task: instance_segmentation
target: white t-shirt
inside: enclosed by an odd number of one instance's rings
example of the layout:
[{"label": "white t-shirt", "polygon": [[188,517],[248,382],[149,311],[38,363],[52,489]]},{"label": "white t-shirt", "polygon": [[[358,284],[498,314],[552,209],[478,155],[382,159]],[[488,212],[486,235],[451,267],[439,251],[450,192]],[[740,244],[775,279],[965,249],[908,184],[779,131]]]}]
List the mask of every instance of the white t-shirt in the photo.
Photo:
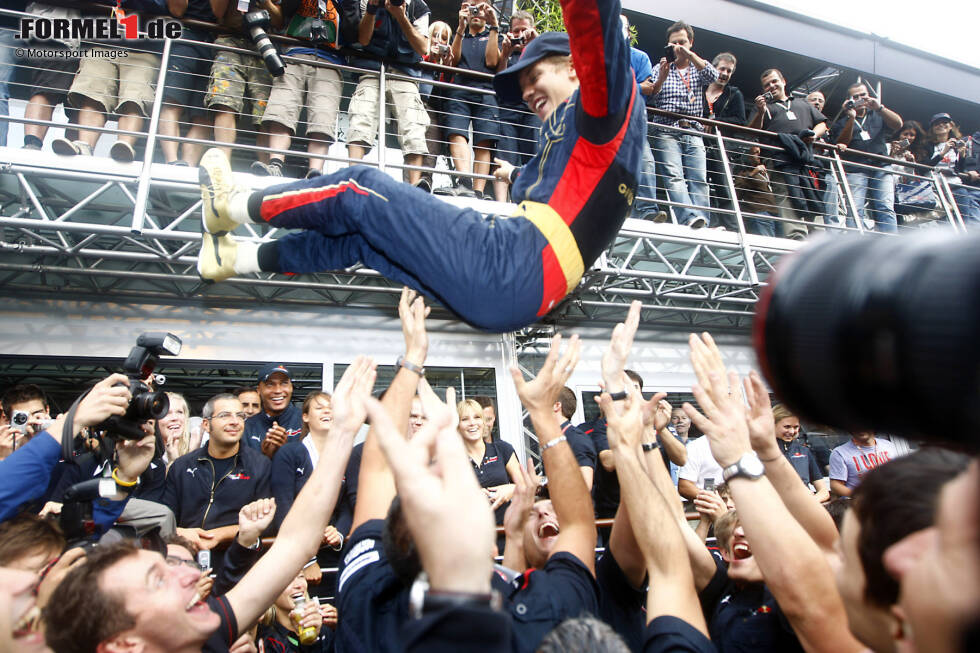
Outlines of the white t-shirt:
[{"label": "white t-shirt", "polygon": [[867,446],[860,446],[850,440],[835,448],[831,453],[829,463],[829,479],[843,481],[848,488],[853,489],[859,485],[862,477],[872,469],[898,457],[897,447],[890,441],[879,437],[875,439],[875,444]]},{"label": "white t-shirt", "polygon": [[678,471],[678,478],[687,480],[695,483],[699,489],[703,489],[705,478],[713,478],[716,485],[722,484],[722,468],[715,460],[711,453],[708,439],[705,435],[694,440],[689,441],[687,445],[687,463]]}]

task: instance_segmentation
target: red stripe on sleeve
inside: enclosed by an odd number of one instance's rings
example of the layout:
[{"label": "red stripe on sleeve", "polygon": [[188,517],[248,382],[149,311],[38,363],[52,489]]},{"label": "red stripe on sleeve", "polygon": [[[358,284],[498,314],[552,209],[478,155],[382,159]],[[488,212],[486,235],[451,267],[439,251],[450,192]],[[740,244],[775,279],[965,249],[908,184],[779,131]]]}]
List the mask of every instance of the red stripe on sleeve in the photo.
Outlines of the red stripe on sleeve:
[{"label": "red stripe on sleeve", "polygon": [[585,1],[566,0],[562,6],[565,25],[570,37],[573,64],[582,86],[588,85],[588,91],[581,93],[582,107],[588,115],[595,117],[606,116],[609,110],[609,88],[606,67],[606,45],[604,39],[602,22],[597,2],[593,0]]},{"label": "red stripe on sleeve", "polygon": [[268,221],[289,210],[321,201],[338,195],[349,190],[361,195],[369,195],[367,191],[355,183],[350,181],[331,186],[311,188],[305,191],[296,191],[280,196],[266,199],[261,203],[260,215],[263,220]]},{"label": "red stripe on sleeve", "polygon": [[[562,218],[569,225],[574,221],[596,188],[601,178],[612,164],[624,140],[632,115],[632,109],[625,114],[623,122],[615,136],[610,142],[602,145],[593,144],[579,137],[548,203]],[[629,106],[633,107],[637,86],[634,83]],[[582,189],[589,189],[589,194],[585,193]]]}]

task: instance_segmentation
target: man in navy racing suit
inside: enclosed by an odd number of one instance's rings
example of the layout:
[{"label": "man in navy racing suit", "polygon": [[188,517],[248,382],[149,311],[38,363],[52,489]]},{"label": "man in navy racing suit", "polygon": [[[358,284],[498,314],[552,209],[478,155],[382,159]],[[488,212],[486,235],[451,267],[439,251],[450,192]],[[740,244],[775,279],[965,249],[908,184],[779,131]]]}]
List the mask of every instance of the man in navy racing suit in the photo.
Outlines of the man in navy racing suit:
[{"label": "man in navy racing suit", "polygon": [[[197,268],[203,278],[217,281],[255,272],[309,273],[346,268],[360,262],[392,279],[436,298],[466,322],[480,329],[498,332],[520,329],[545,315],[577,286],[583,274],[614,238],[634,202],[646,128],[644,104],[631,71],[629,49],[619,30],[620,0],[561,0],[567,33],[545,33],[532,41],[519,61],[494,77],[498,97],[506,100],[523,99],[543,121],[537,154],[513,176],[512,196],[519,207],[513,216],[483,215],[474,210],[458,208],[393,179],[375,168],[355,166],[331,174],[253,192],[234,186],[227,158],[218,150],[210,150],[200,162],[205,232]],[[280,228],[307,230],[266,243],[236,242],[227,234],[241,223],[264,223]]]}]

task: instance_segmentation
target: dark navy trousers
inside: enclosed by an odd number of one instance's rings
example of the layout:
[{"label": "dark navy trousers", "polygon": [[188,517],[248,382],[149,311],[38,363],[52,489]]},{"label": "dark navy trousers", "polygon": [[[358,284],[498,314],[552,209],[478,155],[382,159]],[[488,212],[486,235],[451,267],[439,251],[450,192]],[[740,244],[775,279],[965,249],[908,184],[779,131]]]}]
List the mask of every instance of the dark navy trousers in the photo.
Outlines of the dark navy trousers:
[{"label": "dark navy trousers", "polygon": [[335,173],[269,188],[261,192],[261,218],[275,227],[306,230],[279,238],[279,272],[310,273],[346,268],[360,262],[391,279],[439,300],[468,324],[486,331],[501,332],[519,329],[537,320],[543,293],[542,251],[549,243],[535,225],[523,217],[484,216],[473,209],[461,209],[401,182],[370,166],[353,166]]}]

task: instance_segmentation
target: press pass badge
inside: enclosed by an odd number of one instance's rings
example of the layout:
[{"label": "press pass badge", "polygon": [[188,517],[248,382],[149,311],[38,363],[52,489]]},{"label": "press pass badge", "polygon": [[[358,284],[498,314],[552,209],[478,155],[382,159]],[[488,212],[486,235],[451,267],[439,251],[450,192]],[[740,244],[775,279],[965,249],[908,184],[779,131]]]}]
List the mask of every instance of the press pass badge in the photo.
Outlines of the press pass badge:
[{"label": "press pass badge", "polygon": [[238,0],[238,10],[243,13],[248,13],[250,5],[250,0]]},{"label": "press pass badge", "polygon": [[796,113],[791,110],[787,110],[785,115],[788,120],[796,120],[797,118],[795,114]]},{"label": "press pass badge", "polygon": [[862,141],[867,141],[871,139],[869,132],[866,130],[862,130],[859,136]]},{"label": "press pass badge", "polygon": [[198,565],[201,569],[203,571],[211,568],[211,555],[210,550],[200,550],[197,555],[197,559]]}]

